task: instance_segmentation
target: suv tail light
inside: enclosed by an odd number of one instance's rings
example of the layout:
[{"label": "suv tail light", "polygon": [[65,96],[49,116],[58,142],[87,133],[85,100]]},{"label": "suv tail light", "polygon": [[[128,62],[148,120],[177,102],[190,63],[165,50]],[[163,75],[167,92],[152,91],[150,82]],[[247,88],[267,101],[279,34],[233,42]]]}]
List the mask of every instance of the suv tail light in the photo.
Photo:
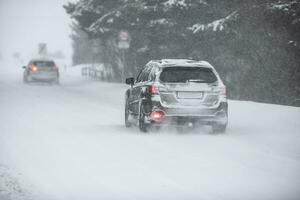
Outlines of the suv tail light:
[{"label": "suv tail light", "polygon": [[227,91],[225,86],[221,88],[220,94],[225,97],[227,96]]},{"label": "suv tail light", "polygon": [[165,115],[163,111],[153,111],[150,116],[151,120],[155,121],[156,122],[161,122],[164,116]]},{"label": "suv tail light", "polygon": [[159,92],[158,87],[156,85],[153,85],[149,86],[148,90],[151,95],[158,94]]}]

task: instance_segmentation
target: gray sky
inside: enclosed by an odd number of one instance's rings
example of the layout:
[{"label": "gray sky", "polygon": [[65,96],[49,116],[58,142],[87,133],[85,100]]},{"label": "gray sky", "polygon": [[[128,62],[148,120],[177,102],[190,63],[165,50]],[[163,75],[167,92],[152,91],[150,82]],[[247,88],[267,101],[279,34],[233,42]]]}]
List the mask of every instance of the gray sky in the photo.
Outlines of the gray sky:
[{"label": "gray sky", "polygon": [[14,52],[19,52],[24,60],[29,59],[37,54],[38,44],[42,42],[47,43],[48,51],[52,52],[60,50],[69,58],[71,57],[71,41],[69,37],[71,32],[70,25],[71,21],[69,17],[65,12],[62,6],[70,0],[0,0],[0,52],[3,58],[11,57]]}]

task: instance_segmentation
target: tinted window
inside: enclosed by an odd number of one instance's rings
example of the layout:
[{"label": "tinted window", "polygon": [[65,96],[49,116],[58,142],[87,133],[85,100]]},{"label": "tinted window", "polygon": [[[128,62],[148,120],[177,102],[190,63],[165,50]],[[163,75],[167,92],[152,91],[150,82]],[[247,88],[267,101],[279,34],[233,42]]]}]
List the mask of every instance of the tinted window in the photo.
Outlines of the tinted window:
[{"label": "tinted window", "polygon": [[154,66],[153,66],[150,73],[150,81],[154,81],[156,77],[156,73],[158,72],[158,68]]},{"label": "tinted window", "polygon": [[142,82],[143,80],[143,79],[145,72],[145,67],[139,74],[137,78],[137,82]]},{"label": "tinted window", "polygon": [[143,69],[141,73],[139,74],[137,78],[137,82],[141,82],[148,81],[150,72],[151,72],[151,67],[147,66],[147,67]]},{"label": "tinted window", "polygon": [[149,66],[147,66],[144,72],[142,79],[142,81],[148,81],[149,80],[149,76],[152,68]]},{"label": "tinted window", "polygon": [[55,65],[56,64],[52,61],[34,61],[33,64],[39,67],[54,67]]},{"label": "tinted window", "polygon": [[140,82],[141,81],[142,71],[140,71],[136,79],[136,82]]},{"label": "tinted window", "polygon": [[175,83],[178,82],[182,83],[189,82],[198,82],[211,83],[216,82],[217,78],[211,69],[202,67],[168,67],[163,69],[162,73],[160,75],[160,80],[163,82]]}]

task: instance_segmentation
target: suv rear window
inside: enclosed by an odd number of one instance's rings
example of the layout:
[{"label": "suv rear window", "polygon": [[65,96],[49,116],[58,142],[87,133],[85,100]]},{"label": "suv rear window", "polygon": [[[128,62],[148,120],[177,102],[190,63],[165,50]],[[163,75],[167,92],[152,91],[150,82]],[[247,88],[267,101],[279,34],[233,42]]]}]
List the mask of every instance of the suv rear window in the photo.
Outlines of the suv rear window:
[{"label": "suv rear window", "polygon": [[179,67],[170,67],[164,68],[161,74],[160,75],[160,80],[163,82],[171,83],[175,83],[179,82],[180,83],[191,82],[208,83],[212,83],[218,80],[217,79],[217,78],[211,69],[203,67],[183,67],[177,66]]},{"label": "suv rear window", "polygon": [[34,61],[33,64],[39,67],[54,67],[55,65],[56,64],[52,61]]}]

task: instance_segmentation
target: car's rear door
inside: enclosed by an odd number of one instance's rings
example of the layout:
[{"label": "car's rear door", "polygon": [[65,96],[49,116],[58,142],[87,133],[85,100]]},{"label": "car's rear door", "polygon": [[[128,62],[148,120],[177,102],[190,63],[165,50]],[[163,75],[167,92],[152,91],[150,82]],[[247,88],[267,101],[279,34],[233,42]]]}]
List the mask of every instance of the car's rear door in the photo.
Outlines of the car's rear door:
[{"label": "car's rear door", "polygon": [[148,87],[149,73],[150,75],[151,68],[150,66],[146,66],[140,73],[137,78],[135,83],[133,86],[131,95],[130,106],[131,107],[133,112],[137,115],[139,112],[139,105],[142,99],[147,87]]}]

